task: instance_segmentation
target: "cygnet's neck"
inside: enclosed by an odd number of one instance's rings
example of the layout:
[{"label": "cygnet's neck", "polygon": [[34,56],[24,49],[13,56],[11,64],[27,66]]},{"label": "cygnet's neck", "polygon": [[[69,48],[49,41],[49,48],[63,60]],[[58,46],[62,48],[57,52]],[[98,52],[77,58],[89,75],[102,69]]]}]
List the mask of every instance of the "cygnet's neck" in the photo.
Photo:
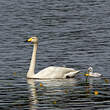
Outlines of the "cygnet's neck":
[{"label": "cygnet's neck", "polygon": [[37,47],[37,43],[34,43],[33,51],[31,60],[29,69],[27,73],[27,76],[28,78],[32,78],[33,77],[35,73],[34,73],[36,61],[36,57]]},{"label": "cygnet's neck", "polygon": [[93,68],[90,72],[89,70],[89,74],[90,76],[94,75],[93,70]]}]

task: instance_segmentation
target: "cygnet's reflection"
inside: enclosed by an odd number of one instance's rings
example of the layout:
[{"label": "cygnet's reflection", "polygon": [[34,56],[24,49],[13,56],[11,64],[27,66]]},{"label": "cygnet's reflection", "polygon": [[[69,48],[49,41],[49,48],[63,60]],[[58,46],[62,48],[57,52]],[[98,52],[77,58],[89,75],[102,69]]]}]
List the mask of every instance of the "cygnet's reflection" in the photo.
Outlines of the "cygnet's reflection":
[{"label": "cygnet's reflection", "polygon": [[102,82],[101,78],[96,78],[90,77],[89,79],[88,77],[87,83],[88,81],[86,88],[86,90],[87,94],[92,95],[93,92],[94,94],[94,91],[97,91],[97,87],[100,86],[100,85]]}]

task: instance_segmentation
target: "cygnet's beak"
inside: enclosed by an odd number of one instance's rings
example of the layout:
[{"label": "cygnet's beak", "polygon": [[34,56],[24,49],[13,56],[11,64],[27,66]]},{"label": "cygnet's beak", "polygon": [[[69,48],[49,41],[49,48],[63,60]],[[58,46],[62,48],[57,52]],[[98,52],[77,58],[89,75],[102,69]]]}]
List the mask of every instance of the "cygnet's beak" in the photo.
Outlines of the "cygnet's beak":
[{"label": "cygnet's beak", "polygon": [[32,40],[32,38],[29,38],[29,39],[24,42],[31,42]]}]

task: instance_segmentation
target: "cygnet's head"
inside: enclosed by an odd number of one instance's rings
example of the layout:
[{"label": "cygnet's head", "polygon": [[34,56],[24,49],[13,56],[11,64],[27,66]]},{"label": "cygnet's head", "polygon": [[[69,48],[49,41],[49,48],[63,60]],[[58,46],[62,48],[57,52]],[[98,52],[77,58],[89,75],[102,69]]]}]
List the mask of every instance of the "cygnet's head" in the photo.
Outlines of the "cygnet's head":
[{"label": "cygnet's head", "polygon": [[38,38],[36,37],[32,37],[27,40],[29,42],[36,43],[37,45],[38,41]]},{"label": "cygnet's head", "polygon": [[89,67],[88,70],[89,74],[91,72],[93,72],[93,68],[91,67]]}]

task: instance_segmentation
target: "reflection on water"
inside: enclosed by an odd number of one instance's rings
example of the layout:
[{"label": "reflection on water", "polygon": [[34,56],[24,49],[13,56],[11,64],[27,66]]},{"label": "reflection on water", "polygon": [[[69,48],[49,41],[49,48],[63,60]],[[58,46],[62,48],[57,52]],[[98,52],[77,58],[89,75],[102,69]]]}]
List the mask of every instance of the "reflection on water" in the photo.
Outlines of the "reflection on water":
[{"label": "reflection on water", "polygon": [[[58,101],[59,99],[62,100],[59,98],[63,98],[61,96],[63,92],[63,94],[68,93],[68,88],[72,87],[70,86],[75,86],[76,84],[76,80],[74,79],[68,79],[70,80],[64,79],[62,82],[62,79],[56,80],[39,80],[31,79],[27,79],[27,82],[29,86],[30,96],[29,98],[30,102],[30,108],[33,110],[36,108],[40,108],[38,107],[43,106],[43,108],[46,108],[46,106],[47,106],[47,108],[48,109],[48,106],[49,106],[52,108],[53,108],[54,100],[55,102]],[[43,103],[44,103],[43,105],[39,105]],[[47,99],[49,101],[47,102],[46,101]],[[45,104],[46,102],[47,104],[47,105],[46,105]],[[43,84],[42,85],[42,86],[39,85]],[[50,104],[48,105],[48,103]]]},{"label": "reflection on water", "polygon": [[[30,109],[33,110],[37,108],[37,109],[41,108],[46,109],[51,109],[56,108],[61,109],[65,109],[65,110],[69,108],[70,109],[92,109],[105,108],[110,104],[109,99],[110,101],[110,96],[109,90],[110,92],[109,85],[104,82],[104,79],[91,78],[87,81],[89,82],[82,81],[82,82],[75,79],[76,80],[72,79],[66,80],[68,79],[62,80],[37,80],[31,79],[27,80],[27,81],[29,88],[30,96],[29,94],[30,105]],[[98,91],[99,94],[96,94],[93,92]],[[40,86],[41,82],[43,86]],[[106,86],[105,88],[103,87]]]},{"label": "reflection on water", "polygon": [[30,110],[33,110],[37,107],[35,107],[38,102],[37,97],[37,93],[35,84],[34,80],[30,79],[28,80],[27,81],[27,82],[29,86],[29,90],[31,94],[29,98],[30,102]]},{"label": "reflection on water", "polygon": [[[8,78],[5,80],[4,81],[2,77],[0,80],[2,86],[0,86],[0,99],[1,97],[0,104],[0,109],[2,110],[6,110],[11,108],[11,110],[15,110],[15,109],[19,110],[26,109],[34,110],[38,109],[48,109],[46,110],[53,109],[63,109],[65,110],[70,109],[74,110],[81,109],[102,109],[106,110],[106,108],[110,108],[110,78],[88,78],[86,82],[86,78],[78,77],[80,78],[72,79],[53,79],[49,80],[31,79],[26,79],[21,77],[15,76],[11,77],[13,78]],[[98,94],[95,94],[95,92],[98,92]]]}]

